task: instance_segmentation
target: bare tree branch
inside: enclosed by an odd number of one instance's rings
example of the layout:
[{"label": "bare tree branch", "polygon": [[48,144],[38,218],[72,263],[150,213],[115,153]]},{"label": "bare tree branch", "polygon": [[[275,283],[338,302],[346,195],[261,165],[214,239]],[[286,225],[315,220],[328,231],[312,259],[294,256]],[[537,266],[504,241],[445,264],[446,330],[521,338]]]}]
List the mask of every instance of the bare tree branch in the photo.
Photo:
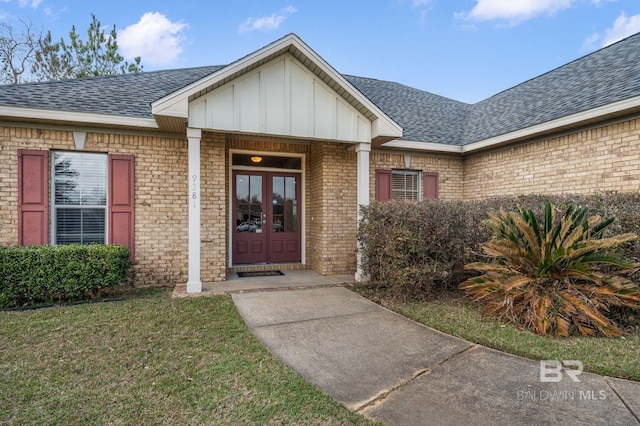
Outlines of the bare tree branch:
[{"label": "bare tree branch", "polygon": [[39,46],[42,34],[40,30],[34,30],[31,23],[23,20],[19,19],[24,28],[20,31],[15,29],[9,24],[5,22],[0,23],[0,82],[4,83],[15,84],[30,80],[29,71],[35,59],[35,53]]}]

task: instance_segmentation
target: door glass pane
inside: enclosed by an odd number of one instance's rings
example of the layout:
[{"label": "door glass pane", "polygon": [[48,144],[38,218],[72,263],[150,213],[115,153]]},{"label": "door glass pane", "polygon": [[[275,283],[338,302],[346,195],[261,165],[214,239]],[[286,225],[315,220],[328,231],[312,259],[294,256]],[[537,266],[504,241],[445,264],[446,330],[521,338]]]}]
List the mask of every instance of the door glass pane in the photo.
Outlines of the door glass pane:
[{"label": "door glass pane", "polygon": [[250,202],[255,203],[262,204],[262,176],[250,176],[250,191],[251,197]]},{"label": "door glass pane", "polygon": [[296,198],[296,178],[294,177],[286,177],[285,182],[286,180],[286,186],[285,193],[286,195],[285,200],[288,201],[293,201],[293,204],[295,204]]},{"label": "door glass pane", "polygon": [[284,181],[284,177],[278,176],[274,176],[272,179],[272,232],[282,232],[284,229]]},{"label": "door glass pane", "polygon": [[249,200],[249,177],[246,175],[236,175],[236,198],[238,202],[243,202],[241,201],[248,202]]},{"label": "door glass pane", "polygon": [[296,178],[292,177],[274,176],[272,183],[273,192],[272,197],[272,228],[273,232],[297,232],[297,205]]},{"label": "door glass pane", "polygon": [[285,177],[274,176],[273,179],[273,186],[272,188],[273,192],[272,201],[274,205],[277,203],[283,203],[285,194],[284,189],[284,183]]},{"label": "door glass pane", "polygon": [[285,203],[284,216],[285,232],[297,232],[297,220],[296,177],[287,177],[285,180]]},{"label": "door glass pane", "polygon": [[262,176],[238,175],[236,177],[236,232],[262,232],[262,214],[263,210],[262,205]]},{"label": "door glass pane", "polygon": [[263,197],[263,180],[262,176],[250,176],[250,191],[251,197],[250,201],[251,205],[250,219],[249,227],[250,225],[250,232],[262,233],[262,217],[263,209],[262,205]]}]

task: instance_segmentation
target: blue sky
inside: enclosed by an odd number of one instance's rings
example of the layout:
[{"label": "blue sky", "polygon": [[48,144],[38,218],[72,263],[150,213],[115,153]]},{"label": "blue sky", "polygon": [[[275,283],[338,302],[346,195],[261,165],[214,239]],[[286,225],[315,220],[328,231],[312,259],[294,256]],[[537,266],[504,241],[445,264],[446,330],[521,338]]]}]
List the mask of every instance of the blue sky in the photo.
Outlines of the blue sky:
[{"label": "blue sky", "polygon": [[121,51],[128,57],[140,55],[146,71],[207,65],[227,64],[291,32],[296,33],[314,50],[341,73],[394,81],[469,103],[476,102],[589,53],[619,39],[640,31],[640,0],[381,0],[377,1],[343,0],[304,1],[298,0],[223,1],[127,0],[94,1],[80,0],[0,0],[0,19],[16,28],[20,26],[19,18],[32,23],[34,28],[50,30],[55,39],[67,37],[72,25],[84,34],[94,13],[105,27],[116,26]]}]

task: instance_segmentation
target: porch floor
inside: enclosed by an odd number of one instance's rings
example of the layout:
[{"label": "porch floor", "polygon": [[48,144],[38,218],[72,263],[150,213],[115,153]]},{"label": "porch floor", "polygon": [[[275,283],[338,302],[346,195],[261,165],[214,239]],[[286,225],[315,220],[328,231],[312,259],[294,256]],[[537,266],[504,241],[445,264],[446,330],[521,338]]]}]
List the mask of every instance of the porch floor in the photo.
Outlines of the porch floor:
[{"label": "porch floor", "polygon": [[356,284],[354,274],[342,275],[330,275],[324,276],[306,268],[305,270],[283,270],[284,275],[278,276],[255,277],[239,278],[236,272],[231,272],[227,274],[227,280],[223,282],[203,282],[202,287],[202,293],[186,294],[186,285],[179,285],[174,289],[172,297],[188,297],[239,293],[261,291],[268,291],[325,287],[329,287]]}]

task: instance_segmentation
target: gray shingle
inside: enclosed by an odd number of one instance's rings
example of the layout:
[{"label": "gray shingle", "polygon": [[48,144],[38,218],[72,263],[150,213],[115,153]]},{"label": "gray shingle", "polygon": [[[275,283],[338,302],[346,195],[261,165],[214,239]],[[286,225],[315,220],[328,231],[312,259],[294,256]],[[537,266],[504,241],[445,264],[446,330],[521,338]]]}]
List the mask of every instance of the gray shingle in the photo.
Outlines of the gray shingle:
[{"label": "gray shingle", "polygon": [[152,102],[180,89],[222,68],[222,66],[208,66],[195,68],[148,72],[109,76],[93,77],[56,81],[0,86],[0,105],[107,114],[141,118],[152,118],[151,109]]},{"label": "gray shingle", "polygon": [[471,105],[396,83],[367,78],[346,75],[345,78],[403,128],[403,140],[460,144],[462,137],[466,118],[471,109]]}]

